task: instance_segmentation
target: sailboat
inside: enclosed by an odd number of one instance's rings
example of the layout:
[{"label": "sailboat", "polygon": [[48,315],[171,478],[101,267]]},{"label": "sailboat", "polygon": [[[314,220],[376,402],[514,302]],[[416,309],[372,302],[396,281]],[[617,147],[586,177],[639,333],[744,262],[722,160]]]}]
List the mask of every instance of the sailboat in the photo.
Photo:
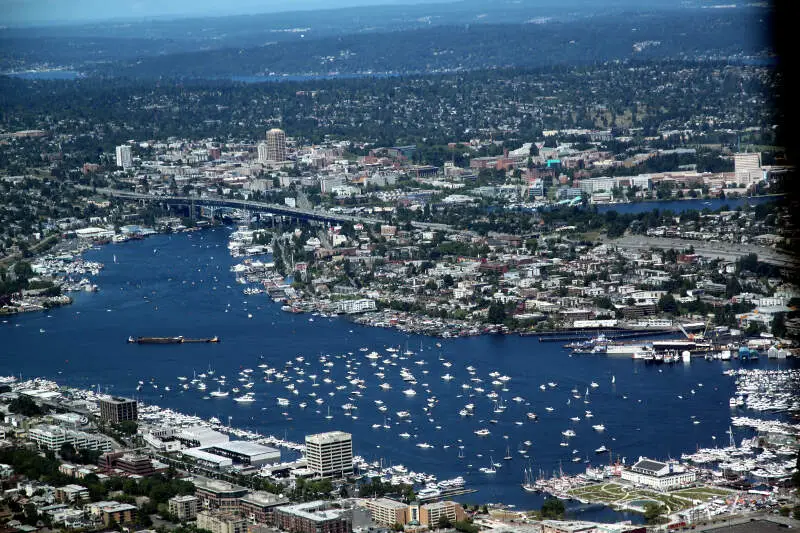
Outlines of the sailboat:
[{"label": "sailboat", "polygon": [[614,384],[615,382],[615,375],[612,375],[612,378],[611,383]]},{"label": "sailboat", "polygon": [[506,454],[503,459],[506,460],[511,460],[512,458],[511,454],[510,453],[510,447],[508,446],[507,445]]},{"label": "sailboat", "polygon": [[492,458],[490,456],[490,466],[488,467],[482,467],[478,470],[483,473],[488,474],[495,474],[497,470],[496,469],[495,465]]},{"label": "sailboat", "polygon": [[331,414],[330,413],[330,406],[328,406],[327,413],[328,414],[324,417],[327,419],[331,419],[333,418]]},{"label": "sailboat", "polygon": [[529,467],[523,470],[524,476],[522,487],[526,492],[536,492],[536,488],[534,482],[533,475]]}]

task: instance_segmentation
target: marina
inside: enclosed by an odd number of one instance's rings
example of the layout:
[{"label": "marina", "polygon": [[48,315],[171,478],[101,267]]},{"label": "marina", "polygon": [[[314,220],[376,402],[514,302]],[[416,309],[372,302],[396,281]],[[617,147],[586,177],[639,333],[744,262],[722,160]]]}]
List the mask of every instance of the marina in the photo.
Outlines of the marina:
[{"label": "marina", "polygon": [[[521,488],[524,470],[532,465],[534,472],[577,474],[609,462],[609,458],[672,457],[721,444],[731,426],[737,442],[756,435],[763,411],[730,411],[729,400],[745,388],[726,372],[741,370],[742,360],[654,365],[627,357],[571,357],[568,348],[519,336],[488,336],[438,340],[388,329],[359,326],[344,318],[284,312],[266,293],[243,295],[231,269],[242,260],[227,252],[228,230],[220,229],[191,234],[165,235],[89,252],[87,259],[107,265],[96,277],[100,292],[78,294],[74,306],[52,310],[50,318],[42,314],[13,316],[0,326],[6,352],[0,359],[1,374],[41,375],[71,386],[133,396],[147,404],[163,406],[151,416],[164,418],[166,412],[228,423],[214,426],[286,448],[288,460],[300,453],[304,434],[335,429],[353,432],[355,452],[364,459],[365,474],[401,465],[406,473],[417,472],[424,488],[427,479],[447,480],[461,476],[472,493],[461,496],[466,501],[501,502],[527,508],[539,507],[544,495]],[[189,344],[178,350],[146,350],[119,341],[128,337],[135,316],[138,329],[166,337],[175,332],[200,338],[207,331],[220,332],[225,352],[206,343]],[[761,358],[747,363],[747,370],[782,371],[796,368],[796,359]],[[788,424],[785,411],[765,411],[776,423]],[[79,349],[68,341],[77,335],[88,340]],[[607,510],[594,510],[590,517],[609,517]],[[120,357],[106,357],[113,346]],[[157,246],[159,254],[141,252]],[[594,453],[605,445],[607,453]],[[395,468],[391,476],[404,475]]]}]

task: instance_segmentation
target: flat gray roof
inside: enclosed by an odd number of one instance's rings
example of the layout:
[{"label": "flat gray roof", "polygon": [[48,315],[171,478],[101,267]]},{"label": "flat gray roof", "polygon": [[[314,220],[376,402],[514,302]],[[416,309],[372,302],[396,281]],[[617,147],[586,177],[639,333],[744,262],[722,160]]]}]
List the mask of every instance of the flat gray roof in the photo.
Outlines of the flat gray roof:
[{"label": "flat gray roof", "polygon": [[247,441],[229,441],[223,443],[215,444],[209,447],[249,456],[253,456],[276,453],[281,454],[278,449]]},{"label": "flat gray roof", "polygon": [[317,444],[324,444],[343,441],[346,440],[352,440],[352,434],[341,431],[332,431],[330,432],[315,434],[306,436],[305,441]]}]

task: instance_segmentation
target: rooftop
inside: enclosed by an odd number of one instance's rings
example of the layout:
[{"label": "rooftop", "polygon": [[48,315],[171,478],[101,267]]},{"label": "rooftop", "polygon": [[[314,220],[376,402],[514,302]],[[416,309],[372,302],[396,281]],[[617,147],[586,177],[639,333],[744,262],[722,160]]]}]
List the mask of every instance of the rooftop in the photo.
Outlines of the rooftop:
[{"label": "rooftop", "polygon": [[247,491],[245,487],[234,485],[223,481],[204,478],[194,478],[192,481],[198,489],[206,490],[212,492],[222,492]]},{"label": "rooftop", "polygon": [[668,465],[662,462],[657,461],[648,459],[640,459],[631,467],[634,468],[656,472],[662,469]]},{"label": "rooftop", "polygon": [[326,444],[335,442],[339,442],[352,439],[352,434],[340,431],[333,431],[329,432],[310,435],[305,437],[306,443],[320,444]]},{"label": "rooftop", "polygon": [[289,499],[284,496],[262,491],[255,491],[242,498],[243,501],[259,505],[265,505],[284,504],[289,502]]},{"label": "rooftop", "polygon": [[230,441],[213,445],[212,448],[216,448],[227,451],[244,455],[252,456],[265,454],[280,453],[277,449],[252,442],[244,441]]},{"label": "rooftop", "polygon": [[408,505],[404,503],[394,500],[387,498],[376,498],[374,499],[366,500],[368,501],[381,506],[393,509],[404,509],[408,507]]},{"label": "rooftop", "polygon": [[339,518],[341,514],[341,510],[326,509],[329,502],[321,500],[281,507],[278,509],[283,512],[291,514],[316,522],[321,522]]}]

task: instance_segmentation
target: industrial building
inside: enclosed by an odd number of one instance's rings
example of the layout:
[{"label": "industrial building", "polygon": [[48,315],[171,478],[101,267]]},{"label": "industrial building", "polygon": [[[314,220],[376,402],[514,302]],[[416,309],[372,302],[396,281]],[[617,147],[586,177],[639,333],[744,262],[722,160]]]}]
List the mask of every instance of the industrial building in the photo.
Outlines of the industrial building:
[{"label": "industrial building", "polygon": [[202,451],[231,459],[234,464],[239,464],[251,466],[258,466],[266,464],[273,464],[280,461],[280,451],[274,448],[247,441],[227,441],[229,442],[220,443],[207,448],[203,448]]}]

